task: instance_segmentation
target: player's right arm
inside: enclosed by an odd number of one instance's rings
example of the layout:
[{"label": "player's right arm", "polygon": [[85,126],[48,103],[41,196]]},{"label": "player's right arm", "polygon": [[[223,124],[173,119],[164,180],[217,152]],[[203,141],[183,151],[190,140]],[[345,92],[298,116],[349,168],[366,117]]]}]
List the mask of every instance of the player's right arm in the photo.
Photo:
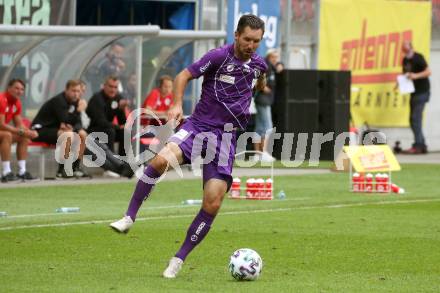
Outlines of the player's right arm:
[{"label": "player's right arm", "polygon": [[185,89],[189,81],[193,79],[192,75],[188,69],[184,69],[177,75],[174,81],[173,100],[174,100],[173,105],[168,111],[168,120],[174,120],[178,121],[182,118],[183,114],[182,103],[183,98]]}]

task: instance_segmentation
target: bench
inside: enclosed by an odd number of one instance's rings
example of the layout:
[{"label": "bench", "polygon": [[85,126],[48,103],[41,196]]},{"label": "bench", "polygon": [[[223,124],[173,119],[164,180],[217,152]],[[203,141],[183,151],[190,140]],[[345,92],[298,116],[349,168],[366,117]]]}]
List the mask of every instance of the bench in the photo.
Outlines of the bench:
[{"label": "bench", "polygon": [[54,145],[42,142],[35,142],[31,141],[28,146],[28,152],[35,150],[38,152],[39,156],[39,176],[41,181],[45,180],[45,162],[46,154],[51,152],[56,149],[56,145]]},{"label": "bench", "polygon": [[[50,144],[43,142],[37,142],[31,141],[28,145],[28,152],[33,152],[31,151],[36,150],[38,152],[39,156],[39,176],[42,182],[45,178],[45,161],[46,155],[49,151],[50,152],[56,148],[56,145]],[[22,120],[25,127],[30,128],[31,126],[31,121],[25,117],[22,117]]]}]

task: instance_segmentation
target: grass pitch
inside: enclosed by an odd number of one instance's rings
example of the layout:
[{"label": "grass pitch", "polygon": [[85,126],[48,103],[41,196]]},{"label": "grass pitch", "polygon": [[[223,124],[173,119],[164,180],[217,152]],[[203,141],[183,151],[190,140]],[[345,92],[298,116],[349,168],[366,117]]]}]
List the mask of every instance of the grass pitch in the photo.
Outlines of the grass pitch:
[{"label": "grass pitch", "polygon": [[[108,228],[109,221],[120,218],[126,208],[134,187],[133,183],[102,185],[81,185],[7,189],[0,189],[0,211],[8,211],[9,217],[0,219],[0,292],[241,292],[440,292],[440,193],[438,189],[439,165],[404,165],[402,171],[393,175],[394,181],[406,189],[406,195],[375,195],[355,194],[348,191],[348,175],[344,173],[283,177],[275,177],[276,190],[284,189],[288,197],[284,200],[262,201],[225,200],[221,212],[205,240],[190,254],[178,278],[174,280],[162,279],[161,274],[169,259],[181,245],[188,226],[200,207],[180,205],[182,200],[200,198],[201,181],[161,182],[141,210],[138,220],[128,235],[118,235]],[[226,270],[230,254],[236,249],[244,247],[255,249],[262,256],[264,264],[262,276],[256,282],[236,282]],[[77,214],[55,214],[55,209],[61,206],[79,206],[82,211]]]}]

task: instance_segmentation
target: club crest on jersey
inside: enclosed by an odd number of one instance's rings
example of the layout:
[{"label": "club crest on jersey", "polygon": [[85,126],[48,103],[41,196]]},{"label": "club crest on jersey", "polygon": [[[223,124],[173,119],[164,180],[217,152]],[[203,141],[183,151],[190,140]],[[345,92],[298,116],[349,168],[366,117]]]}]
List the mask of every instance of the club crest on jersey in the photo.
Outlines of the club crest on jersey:
[{"label": "club crest on jersey", "polygon": [[228,64],[226,68],[227,73],[228,72],[232,72],[234,69],[234,64]]},{"label": "club crest on jersey", "polygon": [[259,69],[255,69],[254,74],[256,79],[257,78],[259,77],[261,73]]},{"label": "club crest on jersey", "polygon": [[219,77],[219,80],[226,83],[233,84],[235,83],[235,77],[223,74],[222,73]]}]

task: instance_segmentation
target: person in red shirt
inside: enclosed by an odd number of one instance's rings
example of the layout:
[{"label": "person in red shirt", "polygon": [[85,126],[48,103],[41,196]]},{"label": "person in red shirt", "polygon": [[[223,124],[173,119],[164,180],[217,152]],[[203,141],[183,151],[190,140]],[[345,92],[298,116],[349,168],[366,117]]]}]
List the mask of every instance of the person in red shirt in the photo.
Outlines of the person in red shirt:
[{"label": "person in red shirt", "polygon": [[[162,75],[160,79],[159,87],[152,90],[146,98],[143,104],[143,108],[153,112],[157,117],[161,118],[165,118],[168,110],[173,104],[172,90],[173,88],[173,80],[171,76],[167,75]],[[150,120],[143,124],[157,124]]]},{"label": "person in red shirt", "polygon": [[[22,108],[20,97],[24,94],[25,85],[23,81],[19,79],[12,79],[8,84],[6,92],[0,93],[0,154],[2,162],[2,174],[1,181],[6,183],[9,182],[21,180],[36,180],[26,169],[27,148],[30,140],[38,137],[38,133],[25,127],[21,116]],[[10,164],[11,154],[11,146],[13,143],[17,143],[17,157],[19,170],[17,176],[12,172]]]}]

